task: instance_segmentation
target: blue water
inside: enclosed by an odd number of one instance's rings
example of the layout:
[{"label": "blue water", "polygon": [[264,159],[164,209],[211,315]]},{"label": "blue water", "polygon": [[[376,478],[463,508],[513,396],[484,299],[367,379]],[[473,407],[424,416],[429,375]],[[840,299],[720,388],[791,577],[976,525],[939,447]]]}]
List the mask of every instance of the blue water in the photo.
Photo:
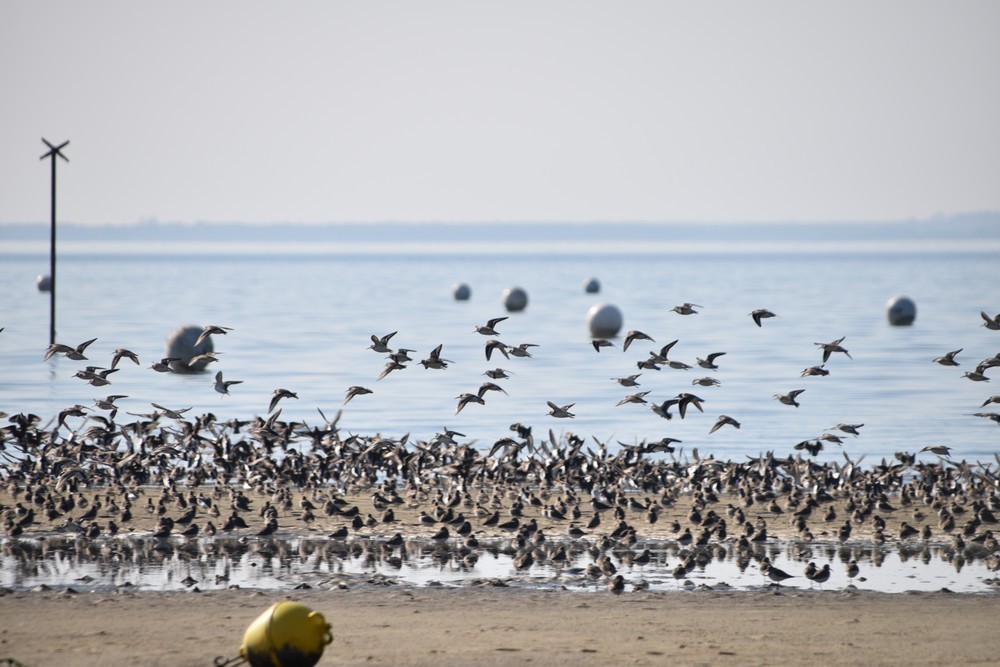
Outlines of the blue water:
[{"label": "blue water", "polygon": [[[981,326],[980,311],[1000,313],[996,251],[852,251],[815,246],[800,252],[741,251],[645,252],[639,247],[607,253],[599,246],[574,245],[569,251],[547,253],[485,244],[458,252],[391,245],[329,250],[249,244],[234,252],[189,254],[183,244],[104,251],[85,247],[59,255],[57,341],[72,345],[97,337],[87,351],[90,362],[41,359],[48,343],[49,297],[35,288],[35,276],[48,271],[48,255],[37,252],[0,253],[0,412],[33,412],[48,420],[66,407],[121,393],[119,422],[153,410],[151,403],[217,414],[220,420],[265,415],[273,389],[282,387],[299,394],[281,402],[282,419],[322,424],[317,407],[331,419],[341,407],[347,387],[360,384],[374,390],[343,407],[342,432],[428,439],[448,426],[486,449],[519,421],[539,434],[572,432],[616,446],[668,436],[682,440],[683,452],[740,459],[767,451],[789,455],[797,442],[818,437],[839,422],[864,424],[859,438],[843,434],[845,446],[828,445],[817,460],[866,457],[867,464],[927,445],[951,445],[955,459],[991,461],[1000,449],[1000,425],[971,415],[998,389],[994,383],[974,383],[961,375],[1000,350],[1000,333]],[[158,374],[148,367],[164,355],[167,335],[184,324],[228,326],[230,334],[212,338],[221,360],[202,375]],[[505,344],[533,343],[532,358],[486,361],[476,325],[504,314],[502,290],[517,285],[528,291],[529,307],[497,326]],[[600,301],[616,304],[625,316],[624,330],[639,329],[656,340],[594,352],[585,322],[587,310]],[[666,421],[642,405],[615,406],[627,393],[646,389],[652,402],[690,391],[703,398],[705,411]],[[676,338],[670,357],[696,367],[690,370],[642,371],[637,390],[620,387],[610,379],[637,373],[636,362]],[[140,367],[125,360],[108,387],[95,388],[72,376],[87,363],[107,367],[116,347],[126,347],[140,355]],[[370,335],[394,332],[391,346],[415,349],[410,366],[376,382],[386,360],[368,348]],[[478,389],[486,369],[506,368],[513,377],[499,382],[510,395],[489,392],[485,405],[471,404],[456,416],[456,396]],[[884,314],[888,298],[907,294],[919,307],[914,326],[890,327]],[[826,365],[830,376],[799,378],[803,368],[822,363],[817,343],[842,338],[853,359],[836,353]],[[418,364],[439,343],[451,363],[447,370],[426,370]],[[240,383],[224,398],[212,389],[215,370]],[[575,420],[550,418],[546,401],[574,405]],[[717,372],[697,368],[695,358],[724,350]],[[799,408],[779,404],[772,395],[804,388]],[[707,433],[720,413],[735,417],[743,426]],[[959,368],[941,367],[931,359],[960,347]],[[779,314],[758,329],[748,315],[756,307]],[[461,281],[472,287],[471,301],[454,301],[451,287]],[[670,309],[686,301],[703,305],[698,315],[680,316]],[[601,282],[600,294],[586,294],[583,285],[592,276]],[[692,386],[693,378],[716,377],[721,387]]]}]

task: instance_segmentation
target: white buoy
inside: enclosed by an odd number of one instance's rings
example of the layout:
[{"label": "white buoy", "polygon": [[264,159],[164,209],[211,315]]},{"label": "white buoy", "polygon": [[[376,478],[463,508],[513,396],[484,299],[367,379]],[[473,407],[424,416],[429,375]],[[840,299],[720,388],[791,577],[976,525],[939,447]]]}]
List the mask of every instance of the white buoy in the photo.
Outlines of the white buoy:
[{"label": "white buoy", "polygon": [[36,282],[38,290],[43,292],[47,292],[51,291],[52,287],[52,283],[51,278],[48,274],[41,274],[36,277]]},{"label": "white buoy", "polygon": [[887,318],[890,324],[896,326],[905,326],[912,325],[916,316],[916,305],[909,297],[903,296],[894,296],[887,302],[886,311]]},{"label": "white buoy", "polygon": [[591,294],[598,293],[600,290],[600,283],[597,278],[591,277],[585,284],[584,288],[586,293]]},{"label": "white buoy", "polygon": [[509,287],[503,293],[503,302],[506,309],[510,312],[517,312],[525,309],[528,302],[528,296],[524,289],[517,287]]},{"label": "white buoy", "polygon": [[169,364],[174,372],[184,373],[201,372],[211,361],[203,360],[190,364],[191,359],[202,354],[213,352],[214,348],[211,337],[206,337],[199,345],[195,345],[204,328],[193,325],[184,325],[173,331],[168,338],[165,351],[165,357],[180,359]]},{"label": "white buoy", "polygon": [[471,288],[465,283],[458,283],[453,286],[453,296],[455,300],[463,301],[471,299]]},{"label": "white buoy", "polygon": [[595,305],[589,309],[586,319],[592,337],[597,338],[610,338],[616,336],[622,328],[623,322],[623,317],[622,313],[618,307],[612,304],[603,303]]}]

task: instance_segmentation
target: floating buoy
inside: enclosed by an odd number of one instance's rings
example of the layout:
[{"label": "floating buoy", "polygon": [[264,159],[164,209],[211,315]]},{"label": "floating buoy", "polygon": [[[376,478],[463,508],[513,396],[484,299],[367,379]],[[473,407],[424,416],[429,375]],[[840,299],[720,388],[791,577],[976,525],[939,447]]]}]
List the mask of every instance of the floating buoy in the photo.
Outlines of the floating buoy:
[{"label": "floating buoy", "polygon": [[503,293],[503,302],[506,309],[510,312],[517,312],[525,309],[528,302],[528,296],[525,290],[520,287],[509,287]]},{"label": "floating buoy", "polygon": [[247,662],[253,667],[312,667],[321,659],[324,648],[333,641],[331,626],[321,614],[299,603],[284,600],[273,605],[256,619],[247,629],[244,635],[239,657],[229,660],[218,658],[214,661],[217,667],[228,667]]},{"label": "floating buoy", "polygon": [[453,296],[455,300],[463,301],[468,300],[471,296],[471,288],[465,283],[458,283],[453,286]]},{"label": "floating buoy", "polygon": [[588,312],[586,317],[588,326],[592,337],[599,338],[610,338],[616,336],[620,330],[623,324],[623,317],[622,313],[618,307],[612,304],[604,303],[594,305]]},{"label": "floating buoy", "polygon": [[597,278],[591,277],[585,284],[584,288],[586,293],[592,294],[600,292],[600,283]]},{"label": "floating buoy", "polygon": [[46,274],[41,274],[36,277],[36,282],[38,290],[43,292],[47,292],[51,291],[52,287],[52,283],[50,275]]},{"label": "floating buoy", "polygon": [[886,312],[887,318],[890,324],[896,326],[905,326],[912,325],[916,316],[916,305],[909,297],[903,296],[895,296],[888,301],[886,307]]}]

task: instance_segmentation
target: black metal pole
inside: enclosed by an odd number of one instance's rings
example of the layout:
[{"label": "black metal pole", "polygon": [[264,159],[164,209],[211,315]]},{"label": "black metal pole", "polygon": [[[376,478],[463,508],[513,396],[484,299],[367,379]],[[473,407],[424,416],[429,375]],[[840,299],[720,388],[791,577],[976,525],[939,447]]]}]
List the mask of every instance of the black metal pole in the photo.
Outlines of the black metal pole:
[{"label": "black metal pole", "polygon": [[57,146],[42,138],[43,143],[51,150],[41,156],[41,159],[51,158],[51,221],[50,246],[50,345],[55,343],[56,292],[56,160],[57,156],[67,161],[69,160],[61,153],[61,149],[68,145],[68,140]]},{"label": "black metal pole", "polygon": [[56,298],[56,179],[56,157],[54,154],[51,159],[51,222],[50,245],[50,345],[55,344]]}]

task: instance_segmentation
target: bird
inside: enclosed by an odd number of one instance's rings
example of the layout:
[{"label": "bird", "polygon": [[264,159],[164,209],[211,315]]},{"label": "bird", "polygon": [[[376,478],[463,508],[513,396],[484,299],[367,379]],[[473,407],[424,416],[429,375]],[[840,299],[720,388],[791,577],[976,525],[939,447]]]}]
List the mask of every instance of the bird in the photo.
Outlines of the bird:
[{"label": "bird", "polygon": [[486,336],[494,336],[499,334],[495,329],[496,325],[505,320],[508,319],[508,316],[504,316],[491,319],[487,321],[486,325],[476,325],[474,331]]},{"label": "bird", "polygon": [[483,375],[495,380],[498,379],[509,379],[508,371],[501,368],[495,368],[484,372]]},{"label": "bird", "polygon": [[692,394],[684,392],[677,395],[678,404],[677,402],[678,410],[682,420],[685,418],[686,409],[688,405],[694,405],[700,412],[704,412],[701,404],[705,401],[704,400]]},{"label": "bird", "polygon": [[776,317],[777,315],[769,310],[761,308],[762,309],[756,309],[751,312],[750,315],[757,326],[760,327],[762,326],[761,321],[763,319]]},{"label": "bird", "polygon": [[228,381],[223,379],[223,371],[218,371],[213,382],[214,390],[223,395],[229,395],[229,387],[235,384],[241,383],[244,381],[238,380],[234,381],[230,380]]},{"label": "bird", "polygon": [[962,376],[976,382],[989,382],[989,378],[982,372],[978,369],[975,371],[966,371]]},{"label": "bird", "polygon": [[656,342],[649,335],[637,330],[631,330],[627,332],[623,345],[623,352],[627,350],[633,341],[638,340],[646,340]]},{"label": "bird", "polygon": [[105,398],[101,399],[95,399],[95,406],[100,409],[112,411],[117,410],[117,406],[113,402],[122,398],[129,398],[125,395],[109,395]]},{"label": "bird", "polygon": [[852,424],[838,423],[837,425],[827,430],[838,430],[856,436],[860,435],[858,429],[862,428],[865,424]]},{"label": "bird", "polygon": [[181,361],[181,359],[176,357],[164,357],[159,362],[155,362],[149,367],[153,370],[162,373],[168,373],[172,372],[171,363],[177,361]]},{"label": "bird", "polygon": [[781,582],[794,577],[786,572],[772,565],[769,560],[767,560],[765,569],[763,570],[765,575],[779,586]]},{"label": "bird", "polygon": [[444,344],[440,344],[432,350],[428,358],[419,362],[426,369],[446,369],[449,362],[450,363],[454,363],[449,360],[443,359],[440,355]]},{"label": "bird", "polygon": [[508,347],[508,351],[512,356],[524,358],[529,358],[533,356],[528,351],[528,347],[537,347],[537,344],[526,343],[522,343],[514,347]]},{"label": "bird", "polygon": [[791,390],[788,394],[774,394],[773,398],[786,405],[790,405],[796,407],[800,406],[796,399],[799,395],[805,391],[804,389]]},{"label": "bird", "polygon": [[672,308],[672,311],[682,315],[698,314],[695,308],[703,308],[703,306],[696,304],[686,302],[683,304]]},{"label": "bird", "polygon": [[955,356],[965,348],[961,348],[946,353],[942,356],[933,359],[933,362],[947,366],[959,366],[960,364],[955,360]]},{"label": "bird", "polygon": [[594,338],[591,342],[595,350],[599,353],[602,347],[613,347],[614,343],[608,340],[601,338]]},{"label": "bird", "polygon": [[548,400],[547,404],[550,409],[549,415],[558,418],[572,418],[576,415],[568,411],[576,404],[572,403],[564,406],[559,406]]},{"label": "bird", "polygon": [[709,432],[711,434],[718,430],[725,425],[730,425],[737,429],[740,429],[741,425],[738,421],[724,414],[719,416]]},{"label": "bird", "polygon": [[726,352],[718,352],[707,355],[706,359],[697,358],[697,364],[701,367],[710,370],[718,370],[718,366],[714,363],[717,358],[726,354]]},{"label": "bird", "polygon": [[621,378],[610,378],[619,384],[624,387],[636,387],[641,385],[636,381],[640,376],[642,374],[636,374],[628,376]]},{"label": "bird", "polygon": [[704,378],[699,378],[692,381],[692,385],[703,386],[707,387],[716,386],[720,386],[721,384],[719,380],[715,378],[709,377],[702,377]]},{"label": "bird", "polygon": [[644,397],[650,393],[649,391],[641,391],[636,393],[628,394],[617,403],[617,407],[628,403],[647,403]]},{"label": "bird", "polygon": [[503,354],[505,358],[510,358],[507,349],[508,346],[501,341],[494,339],[486,341],[484,350],[487,361],[491,359],[493,351],[496,350]]},{"label": "bird", "polygon": [[379,337],[373,334],[370,337],[372,344],[367,348],[379,353],[392,353],[392,349],[387,346],[389,341],[397,332],[395,331],[386,335]]},{"label": "bird", "polygon": [[344,401],[345,405],[355,397],[361,395],[374,393],[371,389],[361,386],[354,385],[348,388]]},{"label": "bird", "polygon": [[272,413],[278,404],[278,402],[284,398],[291,398],[298,399],[297,393],[282,388],[278,388],[274,390],[269,406],[268,413]]},{"label": "bird", "polygon": [[117,365],[122,358],[127,358],[133,361],[138,366],[140,363],[138,356],[133,352],[125,348],[117,348],[113,354],[112,362],[110,366],[111,369],[115,369]]},{"label": "bird", "polygon": [[87,347],[97,340],[97,338],[93,338],[82,343],[74,348],[58,343],[52,343],[47,349],[43,357],[46,361],[56,354],[62,354],[67,358],[73,360],[88,360],[84,353]]},{"label": "bird", "polygon": [[204,327],[192,347],[196,348],[199,346],[210,336],[214,334],[226,335],[233,328],[216,325],[209,325]]},{"label": "bird", "polygon": [[455,399],[459,400],[455,413],[456,414],[460,413],[464,407],[470,403],[477,403],[481,405],[485,405],[485,401],[481,396],[470,393],[463,393]]},{"label": "bird", "polygon": [[990,330],[1000,330],[1000,313],[991,318],[985,311],[981,311],[980,315],[984,321],[982,325],[983,326]]},{"label": "bird", "polygon": [[477,391],[477,395],[481,398],[489,391],[497,391],[502,393],[507,394],[506,390],[496,384],[492,382],[483,382]]},{"label": "bird", "polygon": [[180,420],[184,419],[183,414],[191,410],[191,407],[179,409],[170,409],[155,403],[151,403],[152,406],[158,410],[162,411],[165,416],[172,419]]},{"label": "bird", "polygon": [[824,363],[828,361],[833,352],[837,352],[844,353],[848,358],[852,358],[848,351],[840,345],[846,337],[846,336],[833,341],[830,343],[813,343],[821,348],[823,352],[822,359]]},{"label": "bird", "polygon": [[984,407],[992,403],[1000,404],[1000,395],[993,395],[988,398],[980,407]]},{"label": "bird", "polygon": [[929,452],[934,454],[940,456],[946,457],[950,455],[951,447],[942,445],[930,445],[922,448],[919,452]]},{"label": "bird", "polygon": [[824,364],[817,366],[812,366],[805,369],[801,372],[800,377],[817,376],[827,376],[831,373],[822,366],[826,365]]},{"label": "bird", "polygon": [[376,380],[379,381],[385,378],[393,371],[405,369],[406,365],[391,358],[385,365]]}]

